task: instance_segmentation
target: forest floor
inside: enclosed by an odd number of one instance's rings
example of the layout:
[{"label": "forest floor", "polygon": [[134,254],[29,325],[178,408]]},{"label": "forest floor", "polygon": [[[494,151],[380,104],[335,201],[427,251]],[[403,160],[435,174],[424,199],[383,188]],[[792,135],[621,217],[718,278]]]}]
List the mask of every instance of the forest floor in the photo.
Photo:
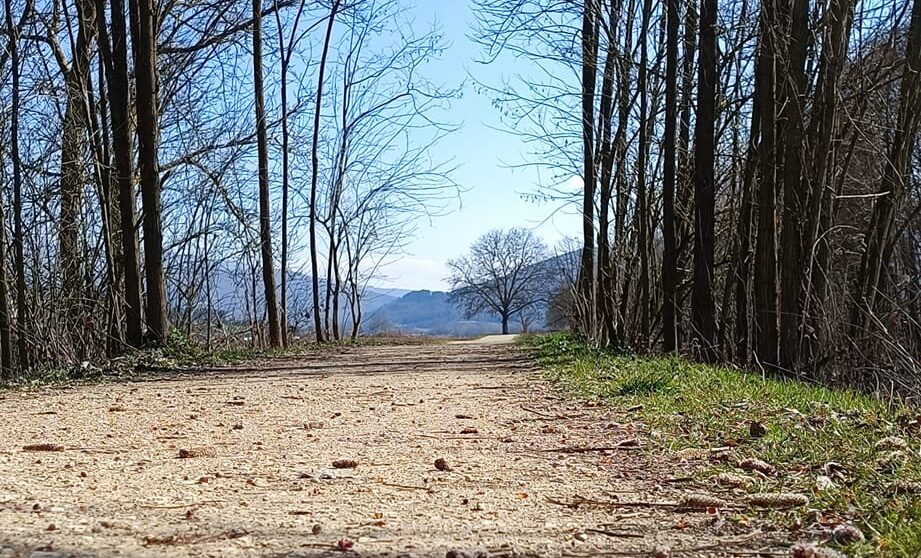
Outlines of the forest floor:
[{"label": "forest floor", "polygon": [[769,517],[745,517],[712,482],[700,483],[701,456],[671,452],[659,439],[661,433],[638,420],[640,408],[617,408],[570,398],[544,379],[530,351],[495,336],[475,343],[353,347],[313,356],[268,359],[254,365],[164,374],[139,381],[0,393],[0,557],[147,556],[283,557],[362,556],[452,556],[588,556],[600,553],[645,556],[788,556],[793,541],[814,539],[820,535],[793,529]]}]

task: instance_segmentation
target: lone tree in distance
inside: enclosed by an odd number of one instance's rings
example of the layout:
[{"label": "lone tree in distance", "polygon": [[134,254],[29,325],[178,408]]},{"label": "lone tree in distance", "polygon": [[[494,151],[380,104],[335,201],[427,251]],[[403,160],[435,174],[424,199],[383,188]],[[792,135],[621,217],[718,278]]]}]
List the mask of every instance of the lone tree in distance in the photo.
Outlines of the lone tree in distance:
[{"label": "lone tree in distance", "polygon": [[514,228],[507,230],[493,230],[486,233],[475,242],[466,256],[447,261],[451,272],[449,278],[452,288],[451,298],[469,316],[484,313],[500,316],[502,322],[502,334],[508,334],[510,318],[546,300],[553,288],[552,266],[544,265],[550,254],[545,244],[529,230],[521,228]]}]

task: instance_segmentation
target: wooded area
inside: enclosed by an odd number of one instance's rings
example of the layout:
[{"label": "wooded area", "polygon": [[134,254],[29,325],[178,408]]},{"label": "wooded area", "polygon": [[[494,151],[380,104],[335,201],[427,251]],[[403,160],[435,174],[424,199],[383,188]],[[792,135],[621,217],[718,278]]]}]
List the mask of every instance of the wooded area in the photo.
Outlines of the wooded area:
[{"label": "wooded area", "polygon": [[[284,347],[291,329],[313,323],[317,340],[358,335],[361,318],[360,300],[375,269],[402,248],[420,215],[436,215],[457,192],[446,161],[437,161],[429,151],[453,126],[441,121],[455,91],[426,80],[419,69],[445,47],[438,29],[418,33],[397,0],[235,2],[187,3],[111,0],[6,0],[0,44],[0,178],[3,213],[0,233],[0,366],[4,379],[37,368],[75,365],[123,353],[124,349],[163,346],[172,330],[196,337],[210,348],[217,337],[260,347]],[[221,315],[215,285],[219,279],[232,285],[245,316]],[[291,278],[305,273],[294,261],[309,262],[312,293],[289,289]],[[383,41],[392,34],[402,41]]]},{"label": "wooded area", "polygon": [[[478,39],[492,58],[511,54],[540,64],[546,78],[536,82],[524,77],[494,90],[511,131],[527,137],[535,147],[533,164],[549,169],[560,185],[541,191],[549,199],[572,200],[578,195],[584,224],[580,274],[570,304],[572,318],[582,332],[602,345],[646,351],[685,352],[702,359],[884,390],[917,390],[921,350],[921,159],[917,145],[921,105],[921,1],[794,0],[669,2],[657,4],[648,0],[526,1],[478,0]],[[583,177],[581,192],[574,193],[564,182],[572,174]]]},{"label": "wooded area", "polygon": [[[317,342],[360,334],[362,295],[377,268],[404,245],[419,216],[437,214],[457,191],[448,162],[433,159],[430,147],[456,128],[441,118],[458,91],[425,80],[420,69],[446,47],[437,29],[419,34],[399,0],[155,3],[149,0],[5,0],[0,57],[2,222],[0,244],[0,365],[6,377],[31,368],[75,364],[165,342],[171,330],[199,336],[209,348],[216,337],[245,339],[257,346],[284,347],[292,329],[311,330]],[[535,149],[528,163],[551,171],[539,194],[546,201],[578,204],[583,221],[580,274],[552,306],[569,308],[570,324],[601,345],[645,352],[681,352],[705,360],[890,390],[915,389],[921,372],[921,159],[917,145],[921,114],[921,1],[798,0],[655,2],[648,0],[474,0],[477,25],[471,32],[487,63],[505,55],[526,60],[540,70],[500,84],[482,84],[508,128]],[[245,306],[245,318],[221,315],[214,299],[217,276],[230,276]],[[309,277],[310,291],[291,292],[295,272]]]}]

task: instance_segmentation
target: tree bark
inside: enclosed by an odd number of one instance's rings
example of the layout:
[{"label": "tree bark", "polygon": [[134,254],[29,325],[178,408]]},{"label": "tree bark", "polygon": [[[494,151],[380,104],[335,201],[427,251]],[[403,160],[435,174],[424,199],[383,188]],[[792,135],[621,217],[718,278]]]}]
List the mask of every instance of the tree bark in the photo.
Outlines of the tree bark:
[{"label": "tree bark", "polygon": [[809,39],[808,26],[809,6],[808,0],[793,0],[791,31],[788,35],[788,47],[784,59],[781,83],[786,90],[784,97],[786,101],[781,108],[779,120],[783,136],[784,154],[783,181],[783,225],[781,233],[781,274],[779,362],[781,367],[788,371],[796,371],[800,369],[801,320],[804,294],[806,265],[804,244],[807,194],[803,178],[803,157],[808,148],[804,144],[804,110],[806,90],[805,64]]},{"label": "tree bark", "polygon": [[921,45],[921,0],[914,0],[906,47],[905,64],[901,82],[898,121],[892,141],[869,227],[865,237],[866,248],[862,257],[855,295],[851,333],[856,336],[864,327],[868,318],[876,311],[877,299],[883,288],[889,258],[895,238],[897,216],[902,204],[909,179],[909,165],[921,124]]},{"label": "tree bark", "polygon": [[762,0],[759,47],[757,66],[757,80],[764,92],[755,91],[755,98],[762,103],[759,109],[761,136],[759,144],[758,221],[755,260],[754,287],[754,307],[757,345],[756,354],[759,363],[764,367],[772,368],[777,365],[778,347],[776,252],[776,113],[777,102],[775,60],[775,36],[781,32],[777,22],[775,0]]},{"label": "tree bark", "polygon": [[319,172],[319,139],[321,112],[325,72],[333,27],[341,0],[334,0],[331,7],[325,35],[318,73],[311,155],[312,162],[309,217],[309,232],[312,281],[312,302],[315,333],[317,342],[324,342],[324,336],[320,314],[319,279],[318,253],[316,227],[317,221],[317,196]]},{"label": "tree bark", "polygon": [[[602,77],[601,95],[598,119],[600,130],[596,139],[597,151],[593,156],[596,166],[600,163],[600,173],[595,169],[600,191],[598,218],[599,227],[597,244],[598,250],[595,295],[596,299],[594,315],[596,322],[596,333],[600,342],[607,345],[617,344],[615,302],[617,298],[615,274],[612,259],[612,249],[610,241],[610,215],[613,193],[613,168],[615,156],[612,135],[614,103],[614,83],[618,61],[618,54],[616,26],[609,24],[607,34],[608,48],[606,52]],[[613,0],[610,5],[608,21],[613,22],[620,17],[621,0]],[[599,38],[599,25],[596,20],[594,29],[595,57],[596,63]],[[595,14],[600,19],[602,14]]]},{"label": "tree bark", "polygon": [[273,348],[282,347],[282,334],[279,319],[275,286],[274,259],[271,238],[271,216],[268,168],[268,146],[264,100],[262,57],[262,8],[260,0],[252,0],[253,20],[253,66],[254,96],[258,158],[259,203],[260,227],[260,249],[262,264],[262,275],[269,334],[269,345]]},{"label": "tree bark", "polygon": [[[583,331],[594,334],[597,313],[596,302],[600,297],[596,291],[597,283],[595,267],[594,211],[596,176],[594,145],[594,109],[597,68],[598,46],[596,17],[598,17],[595,0],[584,0],[582,12],[582,36],[581,95],[583,158],[582,231],[583,241],[580,263],[578,290],[584,314],[581,318]],[[602,212],[606,211],[602,205]]]},{"label": "tree bark", "polygon": [[[137,219],[135,193],[133,185],[133,149],[130,113],[130,88],[128,74],[126,17],[124,0],[111,0],[112,21],[110,27],[105,24],[105,0],[96,0],[97,19],[101,57],[106,69],[108,96],[112,133],[112,148],[118,187],[118,206],[120,222],[121,252],[121,266],[124,277],[124,308],[127,345],[137,348],[142,345],[142,307],[137,233],[135,224]],[[108,36],[111,28],[111,42]]]},{"label": "tree bark", "polygon": [[676,352],[679,346],[678,325],[678,248],[675,203],[676,179],[676,136],[678,112],[677,94],[678,46],[679,22],[679,0],[668,0],[666,5],[667,31],[666,45],[665,114],[663,146],[663,256],[661,278],[663,295],[662,320],[663,350],[667,353]]},{"label": "tree bark", "polygon": [[165,343],[168,331],[161,225],[161,187],[158,160],[158,146],[159,126],[157,92],[157,16],[155,0],[130,0],[130,16],[132,23],[133,47],[135,66],[139,180],[143,210],[144,252],[144,267],[146,283],[146,319],[148,342],[159,347]]},{"label": "tree bark", "polygon": [[694,269],[692,295],[692,317],[700,358],[707,362],[714,362],[718,355],[714,293],[715,249],[715,180],[714,175],[717,51],[716,38],[717,0],[702,0],[700,12],[700,33],[698,77],[698,102],[695,135],[695,210]]},{"label": "tree bark", "polygon": [[[12,339],[12,318],[9,305],[9,287],[7,271],[6,228],[6,219],[2,197],[2,191],[0,191],[0,380],[7,381],[11,380],[14,376],[13,348]],[[0,184],[5,183],[4,165],[0,164]]]},{"label": "tree bark", "polygon": [[12,0],[5,0],[5,14],[9,56],[11,67],[10,145],[10,151],[12,162],[13,204],[14,223],[13,232],[14,264],[17,320],[16,325],[17,356],[20,371],[25,372],[30,368],[30,355],[28,337],[30,333],[30,316],[27,301],[25,272],[22,190],[22,172],[19,145],[20,89],[21,68],[19,50],[19,29],[14,25],[12,13]]},{"label": "tree bark", "polygon": [[[62,297],[68,318],[68,328],[73,334],[83,306],[83,258],[80,253],[81,212],[85,186],[84,161],[87,151],[87,132],[89,128],[88,98],[90,64],[93,44],[96,35],[95,8],[89,0],[78,0],[76,4],[78,28],[70,67],[62,67],[64,78],[66,105],[62,126],[61,149],[61,170],[60,187],[61,205],[59,225],[59,264],[61,272]],[[76,338],[75,344],[82,344]]]},{"label": "tree bark", "polygon": [[649,115],[647,86],[648,78],[648,36],[652,7],[651,0],[644,0],[641,21],[640,44],[640,61],[637,86],[639,90],[640,102],[637,171],[637,249],[639,253],[640,269],[637,293],[637,304],[639,315],[638,347],[642,350],[647,349],[650,335],[649,326],[650,317],[649,312],[650,302],[649,298],[651,229],[651,224],[649,186],[647,182],[647,172],[649,148],[652,121]]}]

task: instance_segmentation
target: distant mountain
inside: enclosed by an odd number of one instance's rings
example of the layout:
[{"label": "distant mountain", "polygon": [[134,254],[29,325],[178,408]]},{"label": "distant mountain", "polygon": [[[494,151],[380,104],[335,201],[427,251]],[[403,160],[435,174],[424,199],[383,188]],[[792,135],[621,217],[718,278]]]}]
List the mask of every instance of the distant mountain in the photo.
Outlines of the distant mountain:
[{"label": "distant mountain", "polygon": [[[483,314],[469,318],[450,301],[450,293],[442,291],[416,290],[369,286],[365,290],[362,302],[362,332],[367,334],[395,332],[417,335],[469,336],[498,333],[502,330],[499,317]],[[245,321],[254,305],[261,313],[264,309],[261,275],[250,270],[226,265],[218,268],[210,277],[210,296],[214,309],[225,321]],[[310,275],[292,271],[288,276],[288,309],[289,325],[299,329],[309,329],[312,324],[311,312],[312,304]],[[566,254],[545,260],[537,265],[550,267],[558,272],[572,267],[573,263],[578,261],[577,254]],[[351,316],[347,298],[343,295],[339,303],[341,322],[344,328],[350,328]],[[534,309],[534,314],[541,317],[530,327],[543,328],[547,308],[545,303]],[[171,303],[175,309],[187,306],[188,301],[180,297],[177,290],[171,290]],[[204,284],[197,294],[197,311],[202,312],[205,306],[206,293]],[[520,325],[514,317],[510,326],[513,332],[521,330]],[[321,294],[325,286],[325,281],[320,281]]]},{"label": "distant mountain", "polygon": [[466,336],[499,333],[502,325],[497,318],[485,315],[477,316],[468,320],[459,308],[450,302],[449,292],[421,290],[410,292],[400,298],[369,313],[362,330],[366,333],[396,332],[419,335],[443,335]]},{"label": "distant mountain", "polygon": [[[251,271],[236,269],[229,265],[217,267],[210,279],[211,301],[216,311],[228,320],[245,320],[254,301],[258,307],[264,304],[262,277],[258,272],[254,277]],[[311,282],[310,275],[295,271],[288,274],[289,313],[294,314],[307,310],[310,305]],[[366,288],[362,302],[363,313],[367,315],[379,308],[397,300],[411,291],[404,289],[371,286]],[[186,300],[181,300],[176,290],[171,292],[171,303],[174,307],[186,304]],[[198,293],[198,305],[203,307],[206,302],[205,286],[201,285],[202,291]],[[347,313],[348,299],[342,294],[340,301],[340,308]],[[325,281],[320,281],[321,294],[325,286]],[[276,275],[276,285],[280,284],[280,274]]]},{"label": "distant mountain", "polygon": [[382,307],[394,302],[412,291],[404,289],[381,288],[375,287],[368,287],[365,291],[365,295],[362,301],[362,310],[367,315]]}]

